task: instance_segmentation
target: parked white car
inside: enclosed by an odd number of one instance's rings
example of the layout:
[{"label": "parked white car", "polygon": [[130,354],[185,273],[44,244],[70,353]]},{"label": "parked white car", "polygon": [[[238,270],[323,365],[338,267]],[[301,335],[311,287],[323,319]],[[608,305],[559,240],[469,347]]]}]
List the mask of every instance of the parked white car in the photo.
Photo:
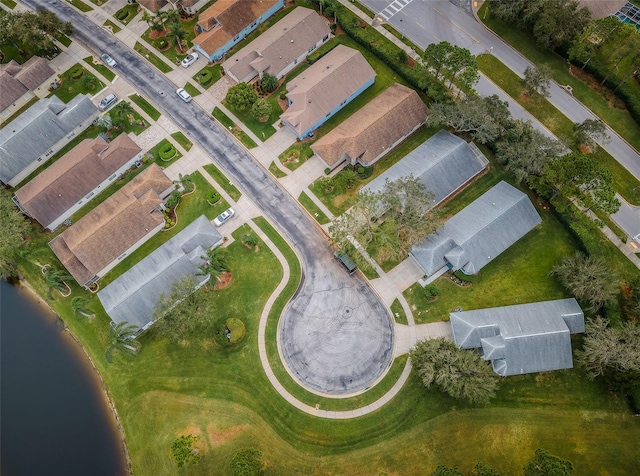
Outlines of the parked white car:
[{"label": "parked white car", "polygon": [[234,210],[231,208],[229,208],[216,217],[213,221],[214,225],[219,226],[220,226],[227,221],[232,218],[235,214]]},{"label": "parked white car", "polygon": [[190,94],[183,88],[180,88],[176,90],[176,94],[186,103],[187,103],[191,102],[192,98]]},{"label": "parked white car", "polygon": [[181,65],[183,68],[187,68],[198,60],[199,56],[197,52],[193,52],[188,55],[182,60]]},{"label": "parked white car", "polygon": [[116,67],[117,65],[116,61],[108,54],[107,55],[106,53],[101,55],[102,60],[109,66],[112,67]]}]

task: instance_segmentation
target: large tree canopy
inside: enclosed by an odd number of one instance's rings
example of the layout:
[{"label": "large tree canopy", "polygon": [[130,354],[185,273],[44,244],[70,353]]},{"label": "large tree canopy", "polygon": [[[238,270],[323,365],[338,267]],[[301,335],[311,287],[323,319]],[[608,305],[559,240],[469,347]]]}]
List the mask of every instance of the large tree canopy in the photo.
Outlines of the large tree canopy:
[{"label": "large tree canopy", "polygon": [[380,252],[382,260],[389,258],[402,259],[406,256],[411,245],[422,240],[439,227],[441,222],[439,210],[433,207],[433,195],[425,189],[424,185],[411,175],[387,182],[381,192],[360,191],[357,195],[352,209],[335,220],[331,226],[330,231],[333,239],[342,249],[349,250],[354,246],[353,239],[366,248],[375,248]]},{"label": "large tree canopy", "polygon": [[494,141],[504,133],[511,121],[511,115],[508,109],[508,103],[500,100],[498,96],[493,95],[487,97],[469,96],[458,102],[449,104],[443,103],[435,103],[430,106],[430,115],[428,119],[428,125],[438,125],[443,124],[452,128],[457,132],[469,132],[474,140],[484,144]]},{"label": "large tree canopy", "polygon": [[239,111],[243,111],[249,109],[258,100],[258,96],[253,87],[245,82],[242,82],[228,89],[225,99],[228,105],[232,108]]},{"label": "large tree canopy", "polygon": [[472,351],[458,348],[455,344],[443,338],[426,340],[419,342],[410,354],[412,365],[425,386],[429,388],[433,386],[457,399],[463,399],[473,403],[485,403],[493,397],[497,388],[498,378],[492,371],[489,364]]},{"label": "large tree canopy", "polygon": [[204,298],[201,292],[195,291],[196,279],[192,276],[187,276],[173,284],[170,293],[166,295],[164,293],[160,295],[154,311],[153,317],[156,322],[155,327],[159,333],[165,336],[175,343],[179,342],[191,332],[210,321],[211,316],[203,312],[199,308]]},{"label": "large tree canopy", "polygon": [[596,256],[588,256],[578,251],[573,255],[564,257],[560,263],[553,267],[551,273],[578,299],[589,304],[590,309],[594,311],[598,309],[619,292],[619,281],[615,273],[602,257]]},{"label": "large tree canopy", "polygon": [[536,450],[534,458],[530,461],[524,469],[524,476],[569,476],[569,471],[573,470],[573,465],[570,461],[564,460],[554,455],[552,455],[546,450],[540,448]]},{"label": "large tree canopy", "polygon": [[23,51],[24,47],[35,53],[45,53],[55,49],[55,44],[53,38],[56,34],[63,34],[68,36],[73,33],[73,27],[71,22],[63,22],[52,12],[43,9],[39,9],[35,12],[28,10],[7,12],[2,17],[3,26],[0,30],[0,43],[8,43]]},{"label": "large tree canopy", "polygon": [[27,233],[29,225],[28,223],[12,201],[10,192],[5,189],[0,187],[0,215],[3,219],[2,226],[0,226],[0,279],[5,279],[16,274],[17,270],[17,265],[18,251],[24,244],[23,235]]}]

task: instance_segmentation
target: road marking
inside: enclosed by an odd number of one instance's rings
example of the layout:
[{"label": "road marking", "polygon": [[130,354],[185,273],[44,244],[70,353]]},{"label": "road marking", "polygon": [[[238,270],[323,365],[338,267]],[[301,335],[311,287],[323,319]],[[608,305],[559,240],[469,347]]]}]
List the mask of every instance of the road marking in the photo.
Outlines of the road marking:
[{"label": "road marking", "polygon": [[425,27],[419,23],[417,21],[416,24],[424,30],[425,30]]},{"label": "road marking", "polygon": [[471,35],[464,29],[456,23],[446,16],[440,11],[437,9],[433,7],[431,7],[433,11],[434,11],[445,19],[450,23],[457,29],[462,32],[471,39],[474,43],[479,44],[480,44],[480,41],[475,38]]},{"label": "road marking", "polygon": [[405,7],[410,4],[412,0],[394,0],[386,7],[377,14],[381,17],[386,21],[387,21],[393,16],[399,12]]}]

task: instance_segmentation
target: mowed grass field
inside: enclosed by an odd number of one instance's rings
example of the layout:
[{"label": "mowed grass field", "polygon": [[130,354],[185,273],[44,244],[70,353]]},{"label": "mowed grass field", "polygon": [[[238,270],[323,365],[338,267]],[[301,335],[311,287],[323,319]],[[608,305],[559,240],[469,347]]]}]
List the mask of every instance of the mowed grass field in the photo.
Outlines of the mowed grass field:
[{"label": "mowed grass field", "polygon": [[[228,246],[233,279],[227,289],[204,292],[204,302],[195,312],[210,314],[210,324],[179,344],[172,344],[151,330],[141,338],[142,349],[135,358],[116,353],[113,364],[107,364],[104,356],[109,340],[109,320],[96,297],[70,283],[73,293],[66,299],[57,294],[50,303],[82,342],[103,376],[123,424],[134,475],[194,475],[229,474],[232,456],[242,448],[257,448],[263,453],[265,475],[301,474],[398,475],[429,474],[439,464],[455,465],[467,472],[480,459],[492,465],[504,475],[517,474],[539,446],[574,462],[576,474],[638,474],[637,442],[640,437],[640,421],[630,413],[624,401],[610,395],[596,382],[589,381],[580,369],[533,375],[511,377],[501,380],[497,398],[485,407],[472,407],[434,391],[426,391],[413,375],[396,397],[381,410],[359,418],[343,421],[325,420],[298,411],[282,399],[267,380],[260,362],[257,344],[258,321],[264,305],[284,274],[279,262],[262,241],[257,253],[241,244],[240,237],[249,230],[245,226],[233,234],[235,241]],[[484,298],[483,303],[498,304],[505,292],[547,285],[540,270],[536,283],[510,266],[506,257],[508,263],[470,288]],[[41,274],[33,261],[58,265],[45,243],[50,236],[36,234],[35,229],[31,240],[39,249],[23,263],[25,275],[41,295],[47,294]],[[170,454],[171,441],[183,434],[200,434],[201,459],[198,464],[178,469]],[[234,346],[227,343],[223,331],[225,321],[232,316],[241,319],[248,329],[244,340]],[[73,317],[69,300],[77,295],[89,298],[97,317],[91,321]],[[200,210],[200,197],[207,192],[198,179],[195,194],[185,197],[181,217],[185,219]],[[539,248],[520,247],[520,260],[534,262],[549,236],[535,236],[541,243]],[[571,247],[559,230],[550,229],[560,237],[547,245]],[[453,291],[443,288],[439,300],[455,300]]]}]

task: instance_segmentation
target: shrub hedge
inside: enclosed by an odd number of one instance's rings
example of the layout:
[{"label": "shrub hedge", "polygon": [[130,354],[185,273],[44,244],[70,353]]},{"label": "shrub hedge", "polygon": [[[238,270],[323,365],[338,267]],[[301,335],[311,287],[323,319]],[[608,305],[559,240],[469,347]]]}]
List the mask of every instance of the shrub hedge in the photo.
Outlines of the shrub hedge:
[{"label": "shrub hedge", "polygon": [[176,150],[174,146],[170,144],[166,144],[158,153],[161,159],[166,160],[170,159],[171,158],[176,154]]},{"label": "shrub hedge", "polygon": [[209,84],[213,78],[213,74],[209,71],[205,71],[198,76],[198,80],[201,85],[205,86]]}]

